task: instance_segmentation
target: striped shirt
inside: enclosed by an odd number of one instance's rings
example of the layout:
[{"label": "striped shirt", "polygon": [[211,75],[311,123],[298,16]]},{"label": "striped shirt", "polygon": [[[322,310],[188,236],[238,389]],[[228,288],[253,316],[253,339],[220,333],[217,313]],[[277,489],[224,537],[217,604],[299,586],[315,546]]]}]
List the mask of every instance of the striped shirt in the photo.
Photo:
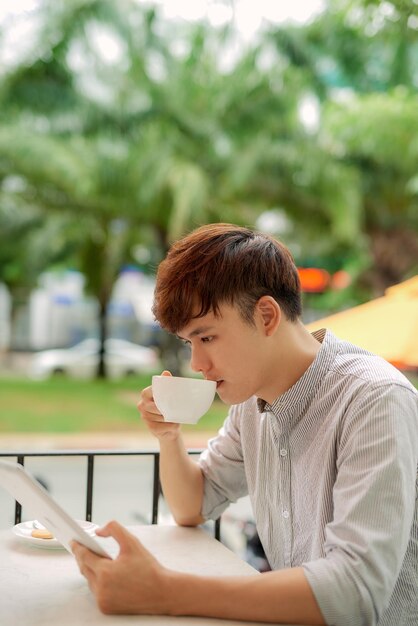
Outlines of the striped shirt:
[{"label": "striped shirt", "polygon": [[216,519],[230,503],[249,493],[259,535],[272,570],[302,565],[327,625],[418,626],[418,524],[417,501],[418,423],[418,393],[404,376],[382,359],[335,337],[331,332],[323,330],[313,334],[322,344],[315,360],[295,385],[269,405],[255,398],[233,406],[218,436],[211,440],[199,460],[205,479],[204,501],[201,514],[206,518]]}]

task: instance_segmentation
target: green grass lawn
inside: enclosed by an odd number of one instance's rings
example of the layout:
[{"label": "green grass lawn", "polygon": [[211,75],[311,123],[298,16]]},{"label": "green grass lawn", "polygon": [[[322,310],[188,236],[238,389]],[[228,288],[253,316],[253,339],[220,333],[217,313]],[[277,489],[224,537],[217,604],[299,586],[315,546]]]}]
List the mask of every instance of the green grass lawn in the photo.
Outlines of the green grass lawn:
[{"label": "green grass lawn", "polygon": [[[128,431],[147,430],[140,417],[136,405],[138,401],[140,390],[149,385],[151,381],[150,375],[118,381],[91,381],[77,380],[61,377],[43,381],[34,381],[22,378],[0,378],[0,433],[63,433]],[[216,399],[208,413],[195,426],[186,426],[183,428],[214,432],[221,426],[226,416],[228,407]],[[411,374],[410,379],[418,388],[418,377]]]},{"label": "green grass lawn", "polygon": [[[147,430],[140,417],[136,407],[139,397],[140,390],[149,385],[151,381],[150,375],[118,381],[91,381],[77,380],[61,377],[43,381],[36,381],[20,378],[8,378],[0,379],[0,433],[60,433],[125,431],[142,429]],[[221,425],[227,413],[228,407],[216,399],[208,413],[194,426],[185,427],[206,431],[216,431]]]}]

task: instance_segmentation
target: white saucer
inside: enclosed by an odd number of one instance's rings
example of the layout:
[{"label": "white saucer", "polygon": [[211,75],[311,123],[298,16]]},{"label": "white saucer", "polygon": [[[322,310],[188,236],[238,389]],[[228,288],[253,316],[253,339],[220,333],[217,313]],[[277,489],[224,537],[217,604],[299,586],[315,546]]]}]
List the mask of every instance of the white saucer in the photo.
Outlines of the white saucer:
[{"label": "white saucer", "polygon": [[[22,522],[16,525],[12,528],[12,532],[23,542],[32,546],[45,549],[65,549],[63,545],[55,538],[51,539],[44,539],[32,536],[31,533],[35,528],[34,521],[25,521],[27,522]],[[85,521],[77,520],[77,523],[88,533],[94,535],[98,525]],[[44,527],[39,524],[40,529]]]}]

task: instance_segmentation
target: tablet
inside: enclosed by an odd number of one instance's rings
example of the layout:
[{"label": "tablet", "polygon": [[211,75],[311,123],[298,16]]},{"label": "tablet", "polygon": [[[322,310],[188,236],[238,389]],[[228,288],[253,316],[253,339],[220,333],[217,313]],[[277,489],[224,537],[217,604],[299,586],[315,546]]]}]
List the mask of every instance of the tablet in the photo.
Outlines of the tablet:
[{"label": "tablet", "polygon": [[97,554],[106,557],[110,556],[95,539],[84,531],[81,527],[50,495],[39,482],[26,471],[21,464],[5,461],[0,461],[0,486],[10,493],[16,501],[29,510],[56,538],[68,551],[72,552],[70,543],[73,539],[82,544]]}]

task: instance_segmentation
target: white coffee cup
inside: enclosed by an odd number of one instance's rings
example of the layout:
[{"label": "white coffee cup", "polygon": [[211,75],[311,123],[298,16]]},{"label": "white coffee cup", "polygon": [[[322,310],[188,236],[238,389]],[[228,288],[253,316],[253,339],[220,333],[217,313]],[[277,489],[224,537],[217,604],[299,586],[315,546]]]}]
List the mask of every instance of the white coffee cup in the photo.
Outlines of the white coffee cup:
[{"label": "white coffee cup", "polygon": [[196,424],[201,417],[207,412],[213,401],[216,390],[216,382],[211,380],[169,376],[156,376],[152,376],[152,386],[154,401],[158,409],[164,417],[165,422],[171,422],[189,424]]}]

